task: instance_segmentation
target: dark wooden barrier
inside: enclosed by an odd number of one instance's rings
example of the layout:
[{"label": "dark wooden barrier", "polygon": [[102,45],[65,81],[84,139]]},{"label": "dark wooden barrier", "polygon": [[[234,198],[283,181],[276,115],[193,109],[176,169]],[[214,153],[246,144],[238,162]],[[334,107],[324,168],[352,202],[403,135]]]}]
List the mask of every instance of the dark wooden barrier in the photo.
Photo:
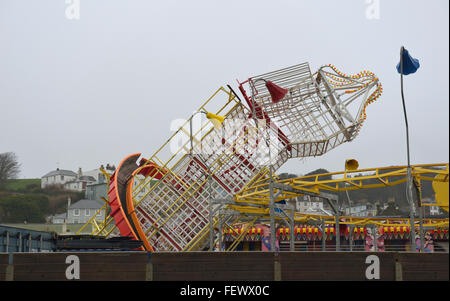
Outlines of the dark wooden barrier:
[{"label": "dark wooden barrier", "polygon": [[131,252],[86,253],[20,253],[14,254],[13,262],[14,268],[14,280],[25,281],[34,280],[66,280],[66,270],[70,264],[66,263],[67,256],[72,255],[78,256],[80,264],[80,280],[91,281],[101,280],[122,281],[134,281],[145,280],[147,259],[147,253],[141,252],[137,253]]},{"label": "dark wooden barrier", "polygon": [[316,252],[302,253],[299,257],[298,252],[283,252],[278,255],[281,268],[281,280],[329,280],[333,281],[340,280],[366,280],[365,274],[366,268],[370,265],[365,263],[367,256],[373,254],[379,257],[380,265],[380,280],[390,281],[395,280],[395,261],[392,253],[387,253],[343,252]]},{"label": "dark wooden barrier", "polygon": [[402,267],[403,280],[407,281],[412,280],[416,281],[441,280],[449,281],[449,253],[432,253],[434,254],[426,253],[422,254],[408,253],[399,253],[395,255]]},{"label": "dark wooden barrier", "polygon": [[365,262],[369,255],[376,255],[379,260],[380,280],[388,281],[399,280],[449,280],[449,265],[448,254],[426,254],[383,252],[376,253],[356,252],[281,252],[277,254],[268,252],[192,252],[182,253],[174,252],[168,253],[126,252],[98,252],[60,253],[14,253],[11,266],[8,254],[0,254],[0,280],[67,280],[66,271],[72,264],[65,261],[69,255],[76,255],[80,263],[80,281],[101,281],[142,281],[146,280],[169,281],[213,281],[217,280],[226,281],[303,280],[339,280],[354,281],[367,280],[366,271],[370,264]]},{"label": "dark wooden barrier", "polygon": [[9,263],[9,254],[2,253],[4,254],[0,254],[0,281],[5,281],[6,279],[7,268]]},{"label": "dark wooden barrier", "polygon": [[233,280],[237,281],[266,280],[274,280],[273,253],[261,252],[189,252],[184,254],[176,253],[156,253],[151,255],[151,262],[153,269],[153,280],[179,280],[183,281],[188,280],[194,281],[207,280]]}]

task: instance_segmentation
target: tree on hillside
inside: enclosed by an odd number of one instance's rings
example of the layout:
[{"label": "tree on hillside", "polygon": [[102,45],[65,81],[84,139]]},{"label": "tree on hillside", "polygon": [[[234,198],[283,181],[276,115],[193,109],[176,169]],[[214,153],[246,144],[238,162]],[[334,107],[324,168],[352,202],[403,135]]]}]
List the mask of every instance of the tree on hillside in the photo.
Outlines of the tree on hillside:
[{"label": "tree on hillside", "polygon": [[49,210],[49,201],[46,196],[38,194],[29,194],[27,195],[7,195],[0,198],[0,219],[0,223],[20,223],[24,222],[35,223],[40,223],[45,222],[45,217]]},{"label": "tree on hillside", "polygon": [[4,153],[0,153],[0,187],[2,187],[8,179],[13,179],[17,177],[20,171],[20,163],[18,162],[16,154],[12,152],[8,152]]},{"label": "tree on hillside", "polygon": [[[306,174],[305,176],[308,176],[320,174],[326,174],[330,172],[326,169],[320,168]],[[331,174],[323,177],[319,178],[322,180],[331,180],[332,178]]]},{"label": "tree on hillside", "polygon": [[398,205],[393,201],[389,201],[386,208],[383,210],[378,210],[379,208],[379,206],[377,206],[378,215],[381,216],[402,216],[403,214]]},{"label": "tree on hillside", "polygon": [[296,174],[286,173],[283,173],[279,174],[280,181],[281,180],[293,178],[296,178],[297,176]]}]

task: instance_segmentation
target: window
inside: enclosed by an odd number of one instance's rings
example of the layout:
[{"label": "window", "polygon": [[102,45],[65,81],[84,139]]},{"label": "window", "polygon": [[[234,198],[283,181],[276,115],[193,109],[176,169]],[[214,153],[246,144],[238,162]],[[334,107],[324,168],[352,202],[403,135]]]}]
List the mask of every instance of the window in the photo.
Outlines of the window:
[{"label": "window", "polygon": [[64,181],[64,176],[63,175],[59,176],[61,177],[61,181]]},{"label": "window", "polygon": [[90,216],[90,210],[89,209],[85,209],[85,216]]},{"label": "window", "polygon": [[78,209],[74,209],[73,214],[75,216],[79,216],[80,214],[80,210]]}]

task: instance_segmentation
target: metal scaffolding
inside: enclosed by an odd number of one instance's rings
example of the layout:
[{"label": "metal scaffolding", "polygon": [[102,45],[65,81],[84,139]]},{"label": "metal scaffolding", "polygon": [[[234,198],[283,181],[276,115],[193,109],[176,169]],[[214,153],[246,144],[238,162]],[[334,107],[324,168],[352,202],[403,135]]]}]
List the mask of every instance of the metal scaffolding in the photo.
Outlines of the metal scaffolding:
[{"label": "metal scaffolding", "polygon": [[[152,251],[175,251],[213,249],[217,241],[221,247],[220,229],[244,221],[249,224],[267,220],[271,222],[272,251],[276,222],[283,223],[292,228],[295,222],[307,220],[340,222],[342,218],[338,210],[333,217],[307,217],[300,215],[286,204],[279,204],[280,200],[308,193],[331,200],[318,190],[333,190],[330,182],[312,183],[304,179],[276,180],[275,172],[289,159],[321,155],[343,143],[351,141],[357,136],[366,117],[366,107],[381,95],[382,87],[377,77],[367,70],[354,75],[346,75],[332,65],[323,66],[312,75],[307,62],[295,66],[252,77],[238,85],[245,101],[245,105],[231,87],[221,87],[153,154],[147,158],[142,158],[138,164],[126,165],[127,172],[114,182],[114,187],[122,185],[127,189],[114,195],[121,199],[116,203],[122,212],[115,220],[125,220],[125,230],[121,229],[122,235],[131,235],[144,242],[145,248]],[[267,87],[268,81],[286,90],[286,95],[280,100],[275,101]],[[210,121],[203,122],[199,111],[223,116],[223,121],[218,127]],[[343,180],[350,184],[348,190],[363,187],[354,178]],[[127,158],[134,161],[140,154]],[[387,183],[380,177],[381,184]]]}]

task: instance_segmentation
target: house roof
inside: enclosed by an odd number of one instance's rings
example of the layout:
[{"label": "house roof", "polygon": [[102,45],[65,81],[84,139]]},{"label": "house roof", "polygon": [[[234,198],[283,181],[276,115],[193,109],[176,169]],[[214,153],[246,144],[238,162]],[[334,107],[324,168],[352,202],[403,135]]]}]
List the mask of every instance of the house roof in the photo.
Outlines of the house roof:
[{"label": "house roof", "polygon": [[94,177],[90,176],[82,176],[77,180],[81,181],[94,182],[96,182],[96,179]]},{"label": "house roof", "polygon": [[105,182],[99,182],[101,183],[96,182],[94,183],[89,183],[86,185],[90,187],[97,186],[107,186],[107,183]]},{"label": "house roof", "polygon": [[100,209],[104,204],[103,202],[95,200],[91,200],[83,199],[73,204],[68,208],[70,209]]},{"label": "house roof", "polygon": [[81,177],[71,181],[65,183],[65,184],[69,184],[83,182],[96,182],[96,179],[94,177],[90,176],[81,176]]},{"label": "house roof", "polygon": [[69,170],[64,170],[59,169],[52,171],[48,173],[41,177],[43,178],[53,176],[59,175],[68,176],[72,176],[76,177],[78,175],[74,172]]},{"label": "house roof", "polygon": [[51,217],[54,219],[63,218],[67,218],[67,213],[62,213],[60,214],[56,214]]}]

